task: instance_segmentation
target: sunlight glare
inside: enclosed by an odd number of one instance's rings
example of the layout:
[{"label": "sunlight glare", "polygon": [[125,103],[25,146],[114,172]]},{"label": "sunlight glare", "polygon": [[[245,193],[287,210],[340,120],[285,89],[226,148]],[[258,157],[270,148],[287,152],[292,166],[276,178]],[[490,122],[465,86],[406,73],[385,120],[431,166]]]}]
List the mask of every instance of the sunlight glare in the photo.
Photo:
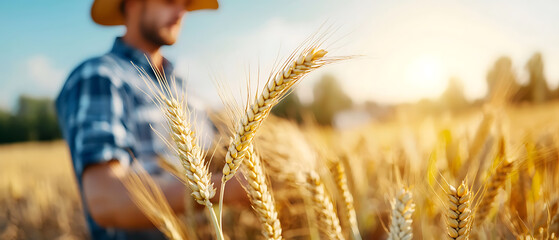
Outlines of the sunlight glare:
[{"label": "sunlight glare", "polygon": [[428,55],[424,55],[417,58],[409,64],[405,71],[406,71],[405,75],[406,86],[414,88],[420,95],[425,96],[431,96],[435,95],[440,94],[446,85],[446,77],[443,70],[442,62],[437,58],[433,56]]}]

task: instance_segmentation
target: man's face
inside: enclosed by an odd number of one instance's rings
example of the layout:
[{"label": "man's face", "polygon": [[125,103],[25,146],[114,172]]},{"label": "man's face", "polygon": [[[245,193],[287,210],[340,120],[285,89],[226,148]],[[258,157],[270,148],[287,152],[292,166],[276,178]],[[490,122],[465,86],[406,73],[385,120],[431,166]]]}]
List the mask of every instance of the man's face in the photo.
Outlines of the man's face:
[{"label": "man's face", "polygon": [[140,32],[144,38],[153,43],[160,46],[165,45],[171,45],[175,43],[180,32],[182,20],[185,12],[185,7],[189,0],[143,0],[142,10],[140,18]]}]

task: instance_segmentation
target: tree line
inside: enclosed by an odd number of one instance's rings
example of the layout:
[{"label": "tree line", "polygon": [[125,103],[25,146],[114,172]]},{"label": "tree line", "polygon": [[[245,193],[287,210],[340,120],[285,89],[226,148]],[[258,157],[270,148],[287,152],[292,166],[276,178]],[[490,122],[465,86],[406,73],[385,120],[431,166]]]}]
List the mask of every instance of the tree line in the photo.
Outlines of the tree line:
[{"label": "tree line", "polygon": [[[541,52],[535,52],[523,66],[529,79],[523,84],[519,82],[518,71],[509,56],[503,56],[497,59],[489,69],[485,79],[488,91],[484,98],[470,101],[465,96],[463,86],[459,78],[455,77],[450,78],[446,89],[438,98],[433,99],[429,98],[423,99],[414,104],[408,104],[411,108],[424,113],[459,112],[469,108],[475,108],[490,100],[495,94],[502,94],[506,91],[508,104],[538,104],[559,99],[559,86],[555,89],[550,88],[544,73],[544,64]],[[336,115],[340,112],[354,107],[350,97],[342,91],[340,85],[336,79],[329,75],[325,75],[315,86],[313,90],[314,102],[307,104],[302,104],[294,93],[290,95],[271,111],[278,116],[293,119],[300,122],[306,117],[321,125],[331,125]],[[372,113],[386,110],[374,102],[366,102],[364,109]]]},{"label": "tree line", "polygon": [[61,132],[57,120],[55,108],[53,100],[48,98],[39,98],[23,95],[18,98],[17,109],[14,113],[4,110],[0,110],[0,143],[4,143],[28,141],[44,141],[57,139],[61,138]]}]

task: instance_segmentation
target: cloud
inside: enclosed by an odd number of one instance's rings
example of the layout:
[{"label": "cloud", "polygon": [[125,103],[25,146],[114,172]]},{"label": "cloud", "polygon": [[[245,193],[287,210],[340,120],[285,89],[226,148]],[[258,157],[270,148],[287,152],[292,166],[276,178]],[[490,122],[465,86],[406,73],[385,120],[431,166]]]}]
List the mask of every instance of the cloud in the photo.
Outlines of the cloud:
[{"label": "cloud", "polygon": [[24,65],[25,67],[24,69],[26,73],[29,86],[33,86],[33,89],[29,92],[32,94],[45,95],[51,97],[59,90],[64,80],[65,71],[61,69],[55,67],[52,60],[48,57],[44,55],[34,55],[27,59]]},{"label": "cloud", "polygon": [[41,54],[37,54],[23,59],[22,61],[15,62],[7,73],[7,77],[0,80],[2,86],[0,89],[0,108],[9,109],[16,107],[18,97],[23,94],[32,96],[54,98],[60,89],[67,73],[65,69],[57,67],[54,61],[49,57]]}]

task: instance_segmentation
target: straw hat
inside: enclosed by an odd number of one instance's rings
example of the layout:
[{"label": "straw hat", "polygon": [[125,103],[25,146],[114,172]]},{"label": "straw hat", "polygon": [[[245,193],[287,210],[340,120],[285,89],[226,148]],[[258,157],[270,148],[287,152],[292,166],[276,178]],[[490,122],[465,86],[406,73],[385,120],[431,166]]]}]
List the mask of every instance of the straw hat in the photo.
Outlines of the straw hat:
[{"label": "straw hat", "polygon": [[[91,16],[94,22],[101,25],[111,26],[116,25],[123,25],[125,20],[120,9],[123,0],[94,0],[91,9]],[[218,9],[218,4],[217,0],[191,0],[189,4],[184,8],[188,11],[192,11],[204,9]]]}]

